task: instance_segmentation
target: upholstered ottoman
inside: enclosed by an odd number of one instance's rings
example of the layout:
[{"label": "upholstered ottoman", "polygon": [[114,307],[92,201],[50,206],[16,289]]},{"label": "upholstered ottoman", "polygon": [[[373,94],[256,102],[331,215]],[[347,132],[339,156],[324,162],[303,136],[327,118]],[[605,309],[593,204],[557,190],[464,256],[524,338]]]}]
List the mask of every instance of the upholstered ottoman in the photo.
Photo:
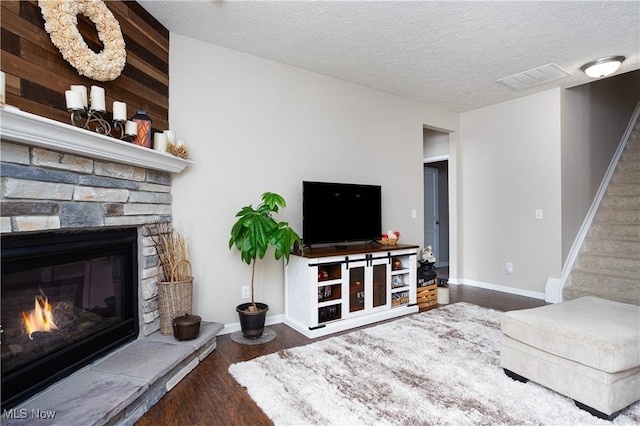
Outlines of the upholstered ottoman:
[{"label": "upholstered ottoman", "polygon": [[599,417],[611,420],[624,408],[640,399],[640,307],[593,297],[583,297],[572,301],[530,309],[506,312],[502,317],[501,363],[507,375],[517,380],[525,381],[530,380],[572,398],[578,406]]}]

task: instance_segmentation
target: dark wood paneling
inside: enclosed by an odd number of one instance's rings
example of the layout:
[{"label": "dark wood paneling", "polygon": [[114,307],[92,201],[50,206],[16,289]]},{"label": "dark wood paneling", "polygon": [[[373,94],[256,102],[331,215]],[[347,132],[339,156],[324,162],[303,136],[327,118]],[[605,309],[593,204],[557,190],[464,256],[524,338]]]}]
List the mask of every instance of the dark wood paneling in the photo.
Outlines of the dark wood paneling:
[{"label": "dark wood paneling", "polygon": [[18,36],[3,28],[2,27],[1,34],[1,43],[2,49],[7,51],[16,55],[20,55],[20,47],[19,36]]},{"label": "dark wood paneling", "polygon": [[[29,112],[69,124],[69,115],[66,111],[64,92],[73,84],[85,85],[89,89],[91,85],[105,87],[107,107],[110,112],[113,100],[125,102],[128,107],[128,113],[131,117],[142,104],[153,121],[153,128],[157,130],[168,129],[169,57],[169,32],[154,18],[135,1],[110,1],[104,2],[119,22],[125,40],[127,52],[127,63],[121,75],[113,81],[101,82],[79,75],[76,69],[66,62],[44,29],[44,21],[37,1],[2,1],[0,15],[2,29],[0,67],[7,74],[7,103]],[[90,49],[99,52],[102,48],[95,26],[88,18],[78,15],[78,28]]]}]

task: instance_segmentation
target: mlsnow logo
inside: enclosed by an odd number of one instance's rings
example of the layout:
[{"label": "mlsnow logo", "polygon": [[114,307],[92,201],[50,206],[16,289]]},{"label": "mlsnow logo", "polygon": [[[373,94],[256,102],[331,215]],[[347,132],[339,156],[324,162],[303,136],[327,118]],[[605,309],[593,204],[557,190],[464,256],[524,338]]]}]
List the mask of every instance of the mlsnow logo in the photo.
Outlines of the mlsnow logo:
[{"label": "mlsnow logo", "polygon": [[27,409],[14,409],[6,410],[6,408],[3,412],[3,417],[6,419],[24,419],[28,418],[29,412]]},{"label": "mlsnow logo", "polygon": [[52,410],[30,409],[32,410],[24,408],[20,409],[5,409],[3,412],[3,418],[8,419],[54,419],[56,415],[56,411]]}]

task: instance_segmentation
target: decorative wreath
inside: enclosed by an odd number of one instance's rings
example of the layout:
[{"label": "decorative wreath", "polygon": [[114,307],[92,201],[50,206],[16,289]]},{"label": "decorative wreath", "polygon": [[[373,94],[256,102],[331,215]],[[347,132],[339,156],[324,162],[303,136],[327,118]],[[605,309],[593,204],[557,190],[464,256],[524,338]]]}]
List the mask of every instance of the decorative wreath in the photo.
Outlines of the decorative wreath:
[{"label": "decorative wreath", "polygon": [[[38,3],[45,21],[45,29],[49,34],[52,42],[58,48],[65,60],[78,70],[79,74],[98,81],[112,81],[120,75],[126,63],[126,53],[124,41],[119,23],[115,17],[102,0],[39,0]],[[104,47],[100,53],[96,53],[89,48],[79,31],[77,19],[78,14],[84,15],[95,24],[98,36]]]}]

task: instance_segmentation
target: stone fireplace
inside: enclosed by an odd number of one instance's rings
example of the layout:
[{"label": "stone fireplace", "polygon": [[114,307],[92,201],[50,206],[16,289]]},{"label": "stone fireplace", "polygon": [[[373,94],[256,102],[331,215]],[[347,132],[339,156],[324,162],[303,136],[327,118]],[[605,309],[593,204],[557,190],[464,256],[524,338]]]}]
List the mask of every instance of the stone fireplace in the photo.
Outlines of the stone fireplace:
[{"label": "stone fireplace", "polygon": [[192,162],[182,159],[31,114],[5,107],[2,112],[1,191],[1,235],[10,235],[41,232],[134,227],[138,232],[139,317],[140,333],[148,335],[159,329],[156,277],[157,258],[148,229],[157,221],[171,222],[171,173],[178,173]]},{"label": "stone fireplace", "polygon": [[10,406],[54,382],[61,376],[72,372],[125,343],[133,340],[138,336],[137,275],[137,232],[135,228],[120,228],[115,229],[15,234],[2,237],[2,263],[1,314],[3,331],[2,338],[2,407]]},{"label": "stone fireplace", "polygon": [[[159,306],[157,298],[157,259],[151,235],[155,222],[171,222],[171,174],[180,172],[192,162],[4,106],[2,110],[1,146],[1,221],[3,260],[2,282],[3,372],[11,353],[5,351],[8,326],[15,337],[16,327],[22,327],[22,320],[5,318],[5,298],[31,299],[31,311],[50,303],[55,309],[66,309],[86,316],[83,327],[97,327],[97,335],[103,334],[104,321],[122,321],[127,331],[105,344],[106,349],[99,349],[99,355],[139,336],[134,343],[153,347],[153,355],[166,356],[159,347],[168,348],[168,353],[179,353],[177,361],[174,355],[168,357],[159,372],[145,373],[153,377],[146,387],[151,394],[143,399],[139,381],[132,384],[131,396],[124,398],[137,405],[138,417],[195,366],[199,360],[215,348],[215,336],[221,327],[204,324],[201,340],[177,351],[173,347],[177,340],[171,336],[159,336]],[[25,240],[37,241],[31,249],[56,241],[49,258],[32,268],[23,262],[4,258],[9,248],[22,245]],[[82,246],[100,236],[128,233],[134,252],[129,259],[116,249]],[[104,394],[96,404],[109,418],[130,416],[131,406],[122,405],[123,387],[124,380],[118,383],[117,407],[109,407]],[[73,245],[82,239],[75,259],[55,255],[58,238]],[[3,423],[16,418],[5,406],[5,382],[3,376]],[[21,290],[15,283],[29,283],[34,276],[42,278],[38,284]],[[109,281],[105,288],[91,291],[86,288],[102,281]],[[23,347],[12,346],[17,351],[30,347],[29,336],[23,335]],[[87,285],[87,270],[100,277]],[[61,366],[59,377],[69,374],[72,367]],[[120,287],[131,276],[130,290]],[[44,332],[37,331],[30,337],[43,339]],[[140,347],[129,347],[129,351],[137,352]],[[87,360],[74,366],[82,369]],[[127,363],[115,367],[119,372]],[[67,419],[77,420],[72,413]],[[120,350],[124,357],[132,355]]]}]

